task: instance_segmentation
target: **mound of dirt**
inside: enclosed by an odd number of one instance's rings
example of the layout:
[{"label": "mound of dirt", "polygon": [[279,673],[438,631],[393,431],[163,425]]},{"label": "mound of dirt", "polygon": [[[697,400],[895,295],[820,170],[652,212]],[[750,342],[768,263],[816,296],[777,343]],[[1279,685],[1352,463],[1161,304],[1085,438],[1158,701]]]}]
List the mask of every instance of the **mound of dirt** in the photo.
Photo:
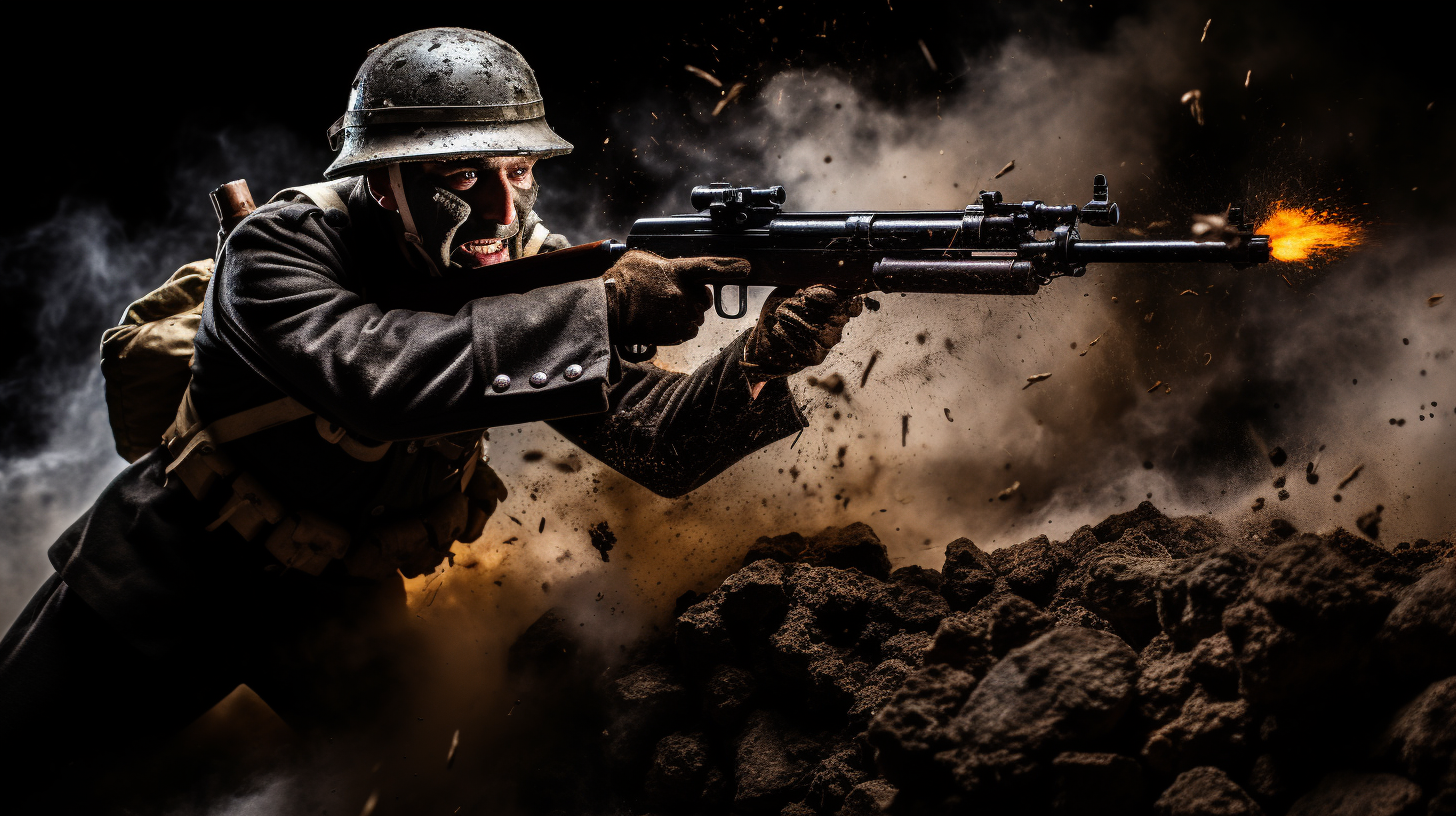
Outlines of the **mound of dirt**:
[{"label": "mound of dirt", "polygon": [[[1228,814],[1456,814],[1456,548],[1448,542],[1403,544],[1388,551],[1341,530],[1325,536],[1299,533],[1286,523],[1234,537],[1207,517],[1168,518],[1147,502],[1057,542],[1040,537],[987,554],[965,538],[949,544],[943,571],[908,566],[891,572],[885,548],[866,524],[758,540],[743,566],[707,596],[685,596],[672,631],[642,647],[624,666],[557,663],[552,694],[570,695],[573,718],[542,738],[556,745],[524,777],[542,813],[699,814],[1165,814],[1169,816]],[[569,629],[556,617],[534,626],[515,651],[524,666],[532,655],[561,655]],[[541,669],[519,668],[539,689]]]}]

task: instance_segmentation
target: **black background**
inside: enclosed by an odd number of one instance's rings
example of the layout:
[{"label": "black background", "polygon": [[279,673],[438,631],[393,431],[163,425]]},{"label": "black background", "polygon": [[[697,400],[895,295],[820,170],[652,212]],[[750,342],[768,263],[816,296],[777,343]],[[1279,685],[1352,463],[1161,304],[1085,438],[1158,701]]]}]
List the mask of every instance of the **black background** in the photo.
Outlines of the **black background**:
[{"label": "black background", "polygon": [[[42,268],[13,248],[22,236],[78,204],[105,204],[128,234],[164,224],[199,201],[178,199],[177,169],[195,168],[217,152],[216,133],[276,126],[317,147],[320,169],[327,161],[324,130],[342,112],[352,76],[369,47],[409,30],[438,25],[484,28],[516,45],[536,70],[554,128],[578,146],[575,153],[552,162],[542,183],[606,176],[609,218],[624,220],[659,193],[652,179],[632,177],[624,140],[602,144],[620,111],[649,97],[701,107],[702,81],[682,70],[687,62],[755,86],[783,68],[830,69],[846,74],[860,90],[896,105],[954,93],[967,69],[1016,32],[1049,49],[1106,47],[1119,21],[1150,14],[1151,5],[1137,2],[933,3],[708,3],[560,4],[544,3],[439,8],[421,4],[364,7],[269,4],[205,7],[167,14],[131,5],[125,13],[84,14],[58,6],[36,25],[12,28],[6,47],[6,191],[0,198],[0,295],[5,305],[0,374],[0,450],[26,450],[44,442],[29,385],[37,375],[35,320],[43,305]],[[1245,118],[1211,120],[1205,128],[1173,128],[1159,158],[1171,175],[1188,177],[1213,202],[1238,197],[1240,171],[1259,161],[1278,135],[1299,138],[1320,156],[1322,177],[1341,180],[1345,195],[1370,207],[1361,213],[1373,221],[1431,223],[1448,215],[1452,179],[1449,46],[1446,30],[1413,6],[1390,4],[1344,9],[1334,5],[1208,4],[1191,16],[1214,18],[1212,34],[1195,57],[1226,72],[1254,55],[1283,72],[1262,83],[1256,100],[1237,103]],[[61,360],[94,357],[97,331],[113,316],[100,315],[58,343]],[[933,71],[919,49],[921,39],[938,60]],[[1088,122],[1083,138],[1099,138],[1100,123]],[[1167,117],[1187,117],[1185,108],[1169,104]]]}]

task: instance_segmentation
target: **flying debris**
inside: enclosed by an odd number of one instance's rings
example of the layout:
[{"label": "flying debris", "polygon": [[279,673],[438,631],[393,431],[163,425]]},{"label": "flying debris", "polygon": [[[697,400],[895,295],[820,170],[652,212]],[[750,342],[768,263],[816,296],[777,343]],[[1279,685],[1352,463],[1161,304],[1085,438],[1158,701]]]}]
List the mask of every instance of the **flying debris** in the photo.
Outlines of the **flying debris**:
[{"label": "flying debris", "polygon": [[1004,166],[995,174],[993,178],[997,179],[1001,178],[1010,172],[1015,169],[1015,160],[1013,159]]},{"label": "flying debris", "polygon": [[1020,481],[1015,481],[1009,487],[1001,491],[997,495],[997,499],[1003,501],[1009,500],[1019,489],[1020,485]]},{"label": "flying debris", "polygon": [[859,384],[862,389],[865,386],[872,370],[880,357],[880,352],[875,349],[872,353],[861,376],[861,379]]},{"label": "flying debris", "polygon": [[1084,350],[1079,353],[1079,356],[1086,356],[1089,350],[1098,343],[1105,332],[1100,334],[1090,342],[1089,342]]},{"label": "flying debris", "polygon": [[1379,526],[1382,520],[1383,505],[1377,504],[1374,509],[1359,516],[1355,522],[1357,529],[1371,539],[1379,539]]},{"label": "flying debris", "polygon": [[1444,295],[1439,293],[1432,295],[1426,299],[1426,305],[1429,307],[1434,307],[1443,299]]},{"label": "flying debris", "polygon": [[449,748],[447,752],[446,763],[447,768],[452,767],[459,743],[460,731],[457,727],[453,734]]},{"label": "flying debris", "polygon": [[718,116],[723,110],[739,96],[742,90],[746,87],[746,83],[741,82],[737,82],[729,89],[723,99],[718,102],[712,113],[714,117]]},{"label": "flying debris", "polygon": [[1204,117],[1201,102],[1201,90],[1197,89],[1193,89],[1184,93],[1180,100],[1181,103],[1189,106],[1190,112],[1199,126],[1204,124]]},{"label": "flying debris", "polygon": [[690,65],[685,65],[685,69],[689,72],[701,78],[710,83],[715,87],[721,88],[723,83],[717,78],[710,73],[700,68]]},{"label": "flying debris", "polygon": [[609,552],[615,547],[617,539],[614,533],[610,529],[606,520],[589,527],[588,531],[591,544],[601,555],[603,562],[610,562]]},{"label": "flying debris", "polygon": [[938,67],[928,47],[923,39],[917,40],[920,49],[932,72],[938,71]]},{"label": "flying debris", "polygon": [[1346,486],[1357,478],[1365,466],[1363,463],[1353,468],[1347,476],[1339,482],[1337,489],[1343,490]]},{"label": "flying debris", "polygon": [[1023,386],[1023,391],[1031,385],[1046,380],[1053,375],[1049,372],[1037,374],[1026,377],[1026,385]]},{"label": "flying debris", "polygon": [[1201,43],[1205,41],[1208,32],[1212,21],[1210,17],[1205,24],[1202,31],[1199,42]]}]

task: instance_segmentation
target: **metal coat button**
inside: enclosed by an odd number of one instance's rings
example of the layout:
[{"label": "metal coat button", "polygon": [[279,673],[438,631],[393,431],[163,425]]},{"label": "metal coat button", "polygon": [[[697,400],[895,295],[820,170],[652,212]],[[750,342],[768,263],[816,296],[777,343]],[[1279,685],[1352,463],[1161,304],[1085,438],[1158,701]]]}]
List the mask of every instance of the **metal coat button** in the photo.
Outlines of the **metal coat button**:
[{"label": "metal coat button", "polygon": [[509,388],[512,379],[507,375],[501,374],[494,378],[492,385],[493,389],[498,392],[502,392]]},{"label": "metal coat button", "polygon": [[547,384],[549,377],[545,372],[537,372],[531,376],[529,381],[532,386],[538,388],[542,387]]},{"label": "metal coat button", "polygon": [[564,378],[569,381],[573,381],[579,378],[583,373],[583,369],[580,365],[572,364],[567,367],[564,372]]}]

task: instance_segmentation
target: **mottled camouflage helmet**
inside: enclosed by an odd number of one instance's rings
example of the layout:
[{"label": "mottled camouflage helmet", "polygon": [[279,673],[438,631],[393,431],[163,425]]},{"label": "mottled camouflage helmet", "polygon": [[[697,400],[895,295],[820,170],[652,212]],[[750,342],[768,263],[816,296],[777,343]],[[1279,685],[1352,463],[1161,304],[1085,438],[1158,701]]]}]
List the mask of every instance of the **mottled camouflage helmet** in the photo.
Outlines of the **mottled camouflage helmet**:
[{"label": "mottled camouflage helmet", "polygon": [[573,146],[554,133],[544,119],[544,106],[534,73],[519,52],[505,42],[485,32],[459,28],[432,28],[405,34],[372,49],[355,76],[346,113],[329,129],[330,147],[340,153],[323,175],[331,180],[398,162],[493,156],[531,156],[541,158],[569,153]]}]

